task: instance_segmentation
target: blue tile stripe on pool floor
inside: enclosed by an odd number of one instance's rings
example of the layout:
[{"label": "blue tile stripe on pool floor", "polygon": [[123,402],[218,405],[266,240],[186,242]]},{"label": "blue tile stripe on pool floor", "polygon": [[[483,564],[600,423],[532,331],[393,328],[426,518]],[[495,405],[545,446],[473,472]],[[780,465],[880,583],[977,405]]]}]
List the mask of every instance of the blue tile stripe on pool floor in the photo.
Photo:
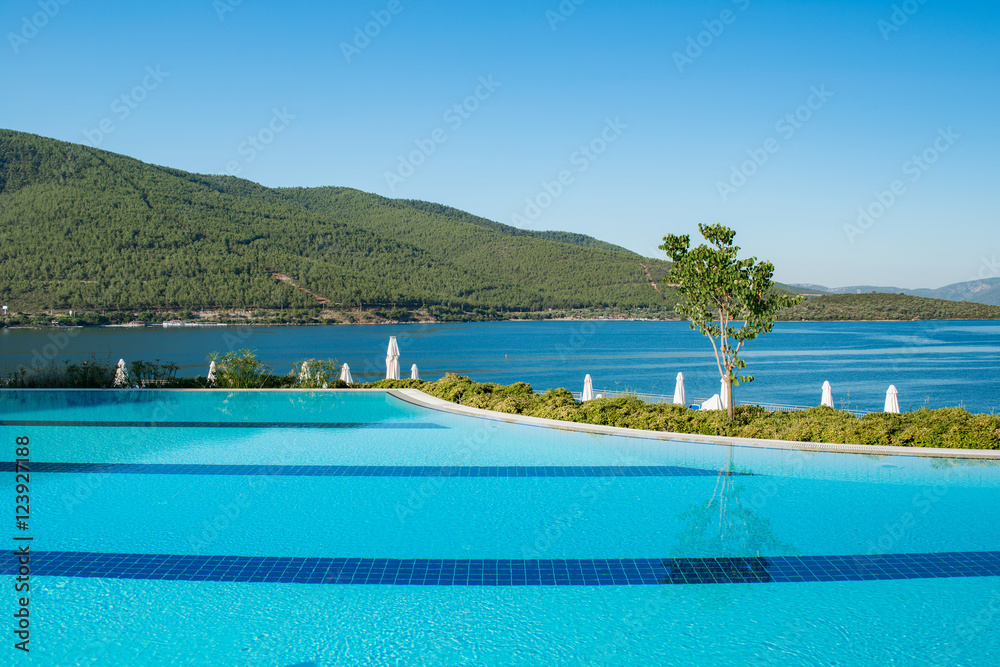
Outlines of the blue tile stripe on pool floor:
[{"label": "blue tile stripe on pool floor", "polygon": [[[121,579],[323,584],[495,586],[581,586],[865,581],[928,578],[1000,576],[1000,551],[864,555],[634,559],[503,560],[480,559],[396,559],[211,556],[36,551],[30,554],[30,572],[36,576],[88,577]],[[19,567],[17,551],[5,551],[1,570],[4,575],[16,575]]]},{"label": "blue tile stripe on pool floor", "polygon": [[59,427],[91,427],[174,428],[206,428],[291,429],[448,429],[449,427],[429,422],[259,422],[201,421],[195,422],[173,421],[94,421],[0,420],[0,426]]},{"label": "blue tile stripe on pool floor", "polygon": [[[80,473],[147,474],[279,476],[384,477],[495,477],[507,478],[522,477],[645,477],[747,475],[751,473],[710,470],[675,466],[361,466],[339,465],[268,465],[166,464],[112,463],[33,462],[28,466],[31,473]],[[0,472],[14,472],[16,466],[14,462],[0,462]]]}]

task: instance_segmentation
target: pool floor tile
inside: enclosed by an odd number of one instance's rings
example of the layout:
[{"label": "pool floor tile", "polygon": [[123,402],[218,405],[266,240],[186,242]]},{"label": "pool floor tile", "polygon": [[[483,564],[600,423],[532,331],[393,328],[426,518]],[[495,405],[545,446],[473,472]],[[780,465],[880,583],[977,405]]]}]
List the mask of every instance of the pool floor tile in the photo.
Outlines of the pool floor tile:
[{"label": "pool floor tile", "polygon": [[[274,465],[258,464],[246,465],[58,462],[32,462],[29,466],[30,472],[35,474],[66,473],[209,475],[336,477],[456,477],[471,478],[494,477],[500,478],[613,477],[739,476],[747,473],[674,466],[471,466],[467,467],[445,466],[364,466],[342,465]],[[0,462],[0,472],[15,472],[16,466],[13,461]]]},{"label": "pool floor tile", "polygon": [[[30,574],[44,576],[232,582],[327,584],[491,586],[614,586],[629,585],[826,582],[958,577],[1000,577],[1000,551],[935,554],[894,554],[883,556],[810,556],[635,559],[508,560],[482,559],[406,559],[267,557],[140,554],[44,551],[30,553]],[[18,551],[1,551],[0,574],[15,575],[19,567]]]}]

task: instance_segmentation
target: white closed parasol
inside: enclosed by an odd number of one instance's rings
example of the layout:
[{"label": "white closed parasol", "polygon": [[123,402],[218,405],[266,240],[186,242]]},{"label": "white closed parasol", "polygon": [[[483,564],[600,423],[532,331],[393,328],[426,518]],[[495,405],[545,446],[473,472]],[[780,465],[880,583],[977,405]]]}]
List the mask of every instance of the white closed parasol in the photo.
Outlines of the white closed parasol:
[{"label": "white closed parasol", "polygon": [[685,405],[686,401],[684,383],[684,378],[683,373],[679,372],[676,377],[675,387],[672,404]]},{"label": "white closed parasol", "polygon": [[832,387],[829,381],[824,381],[822,388],[822,392],[821,405],[833,408],[834,404],[832,394]]},{"label": "white closed parasol", "polygon": [[897,395],[897,391],[894,385],[890,385],[887,390],[885,403],[884,412],[898,414],[900,412]]},{"label": "white closed parasol", "polygon": [[124,360],[120,359],[117,365],[113,386],[116,388],[125,388],[129,386],[129,379],[128,374]]},{"label": "white closed parasol", "polygon": [[386,379],[395,380],[400,380],[399,350],[395,336],[389,338],[386,360]]}]

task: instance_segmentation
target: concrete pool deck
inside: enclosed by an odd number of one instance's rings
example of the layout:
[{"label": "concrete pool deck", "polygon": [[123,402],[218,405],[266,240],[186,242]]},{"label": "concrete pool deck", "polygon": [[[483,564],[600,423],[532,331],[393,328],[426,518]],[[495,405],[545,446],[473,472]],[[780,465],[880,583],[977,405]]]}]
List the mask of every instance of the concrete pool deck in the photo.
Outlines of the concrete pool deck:
[{"label": "concrete pool deck", "polygon": [[802,451],[927,457],[959,459],[1000,460],[1000,450],[887,446],[877,446],[718,436],[655,431],[564,421],[499,412],[465,406],[431,396],[417,389],[385,389],[390,394],[413,405],[464,415],[526,425],[595,434],[673,441]]}]

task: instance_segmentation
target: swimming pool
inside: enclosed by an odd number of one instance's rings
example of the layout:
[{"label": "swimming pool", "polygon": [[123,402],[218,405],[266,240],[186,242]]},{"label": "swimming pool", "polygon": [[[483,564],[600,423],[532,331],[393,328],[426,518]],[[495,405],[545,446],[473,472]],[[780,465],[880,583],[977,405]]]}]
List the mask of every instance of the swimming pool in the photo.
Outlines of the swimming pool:
[{"label": "swimming pool", "polygon": [[[601,664],[1000,664],[1000,462],[911,456],[839,454],[581,433],[429,410],[388,392],[204,391],[0,391],[0,434],[10,515],[14,514],[16,438],[30,439],[30,521],[19,531],[9,514],[2,600],[4,618],[16,611],[17,537],[30,537],[30,664],[205,664],[234,665],[449,664],[516,665]],[[3,653],[28,663],[9,631]]]}]

